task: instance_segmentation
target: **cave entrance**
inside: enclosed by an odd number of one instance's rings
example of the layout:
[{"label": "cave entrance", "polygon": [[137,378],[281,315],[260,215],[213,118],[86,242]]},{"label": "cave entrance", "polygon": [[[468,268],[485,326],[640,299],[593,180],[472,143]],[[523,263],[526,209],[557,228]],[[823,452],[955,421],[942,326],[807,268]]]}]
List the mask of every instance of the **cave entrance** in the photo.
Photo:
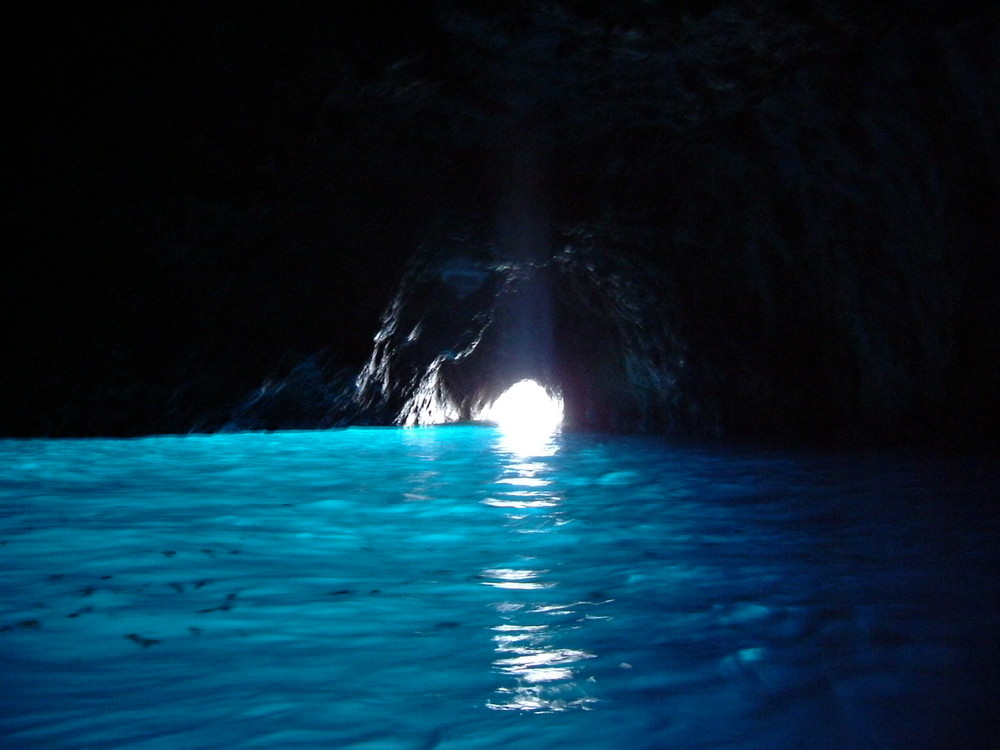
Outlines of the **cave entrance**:
[{"label": "cave entrance", "polygon": [[477,415],[477,420],[494,422],[503,430],[550,432],[556,430],[563,422],[563,402],[561,397],[548,391],[536,381],[531,379],[524,379],[512,385]]}]

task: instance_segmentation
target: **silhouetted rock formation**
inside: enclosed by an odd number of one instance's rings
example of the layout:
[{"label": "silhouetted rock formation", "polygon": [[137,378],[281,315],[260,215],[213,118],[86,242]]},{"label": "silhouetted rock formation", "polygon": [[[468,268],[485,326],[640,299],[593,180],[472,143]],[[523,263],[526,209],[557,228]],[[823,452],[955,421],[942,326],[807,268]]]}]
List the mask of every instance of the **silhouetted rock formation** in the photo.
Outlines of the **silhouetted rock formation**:
[{"label": "silhouetted rock formation", "polygon": [[[623,256],[595,248],[569,245],[547,257],[513,259],[481,249],[474,256],[466,246],[454,251],[428,250],[415,257],[383,319],[373,352],[358,381],[362,419],[379,423],[425,424],[472,419],[514,382],[530,377],[564,398],[567,424],[580,428],[624,430],[665,430],[689,422],[677,383],[684,362],[681,348],[672,335],[648,270],[628,262]],[[458,264],[464,269],[460,277],[451,272]]]}]

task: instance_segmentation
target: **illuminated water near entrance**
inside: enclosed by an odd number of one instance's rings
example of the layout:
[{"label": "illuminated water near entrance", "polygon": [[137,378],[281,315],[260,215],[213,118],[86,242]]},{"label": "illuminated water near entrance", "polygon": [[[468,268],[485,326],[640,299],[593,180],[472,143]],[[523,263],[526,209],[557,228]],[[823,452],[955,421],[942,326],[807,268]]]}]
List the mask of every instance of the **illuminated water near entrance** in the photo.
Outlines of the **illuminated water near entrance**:
[{"label": "illuminated water near entrance", "polygon": [[4,748],[356,748],[367,750],[497,748],[988,748],[997,724],[997,468],[981,461],[808,454],[673,445],[657,439],[555,434],[532,443],[511,442],[493,427],[452,426],[106,440],[5,440],[0,442],[0,742]]}]

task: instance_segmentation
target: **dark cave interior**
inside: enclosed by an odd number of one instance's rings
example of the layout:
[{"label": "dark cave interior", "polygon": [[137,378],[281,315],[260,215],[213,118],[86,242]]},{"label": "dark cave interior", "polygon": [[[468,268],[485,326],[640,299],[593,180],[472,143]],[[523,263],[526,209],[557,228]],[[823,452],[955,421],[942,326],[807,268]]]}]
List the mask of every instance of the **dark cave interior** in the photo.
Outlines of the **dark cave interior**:
[{"label": "dark cave interior", "polygon": [[318,3],[50,9],[23,16],[11,51],[16,121],[7,221],[14,248],[2,295],[13,361],[1,375],[0,435],[129,435],[234,429],[314,428],[395,421],[433,369],[437,386],[467,416],[519,377],[533,377],[563,394],[569,423],[583,429],[760,439],[975,445],[996,441],[1000,412],[1000,253],[1000,26],[997,11],[974,3],[741,2],[424,2],[378,6],[352,16]]}]

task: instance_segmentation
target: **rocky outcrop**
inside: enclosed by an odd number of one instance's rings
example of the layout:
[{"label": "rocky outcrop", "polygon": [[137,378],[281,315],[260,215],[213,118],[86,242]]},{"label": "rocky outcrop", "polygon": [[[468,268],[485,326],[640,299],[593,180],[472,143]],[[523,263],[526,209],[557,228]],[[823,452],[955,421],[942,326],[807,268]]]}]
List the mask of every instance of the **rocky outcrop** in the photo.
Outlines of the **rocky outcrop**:
[{"label": "rocky outcrop", "polygon": [[567,245],[547,257],[511,259],[480,245],[477,253],[467,245],[448,250],[426,250],[415,257],[383,319],[373,352],[358,381],[361,419],[378,423],[424,424],[472,419],[513,383],[529,377],[564,398],[567,424],[585,429],[660,430],[677,427],[689,419],[677,385],[685,363],[682,348],[670,331],[665,311],[648,270],[609,250],[583,245]]}]

